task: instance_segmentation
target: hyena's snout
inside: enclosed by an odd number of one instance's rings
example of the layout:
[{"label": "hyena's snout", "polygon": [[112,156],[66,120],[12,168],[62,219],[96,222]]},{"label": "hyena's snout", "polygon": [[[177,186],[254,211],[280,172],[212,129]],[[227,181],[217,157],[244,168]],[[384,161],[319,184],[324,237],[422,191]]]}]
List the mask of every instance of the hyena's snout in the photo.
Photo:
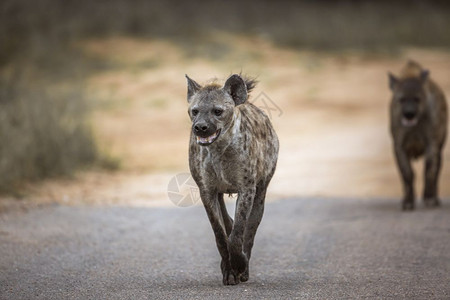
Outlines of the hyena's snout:
[{"label": "hyena's snout", "polygon": [[195,123],[194,123],[192,129],[196,137],[196,140],[198,144],[206,146],[211,144],[217,139],[220,134],[220,129],[217,129],[217,126],[213,123],[209,123],[205,121],[199,121]]},{"label": "hyena's snout", "polygon": [[420,111],[419,110],[418,100],[414,99],[408,99],[407,101],[403,101],[402,106],[402,124],[405,126],[412,126],[417,124],[419,116]]},{"label": "hyena's snout", "polygon": [[416,118],[417,112],[418,111],[412,110],[405,110],[403,113],[403,117],[407,119],[407,120],[411,120],[415,118]]}]

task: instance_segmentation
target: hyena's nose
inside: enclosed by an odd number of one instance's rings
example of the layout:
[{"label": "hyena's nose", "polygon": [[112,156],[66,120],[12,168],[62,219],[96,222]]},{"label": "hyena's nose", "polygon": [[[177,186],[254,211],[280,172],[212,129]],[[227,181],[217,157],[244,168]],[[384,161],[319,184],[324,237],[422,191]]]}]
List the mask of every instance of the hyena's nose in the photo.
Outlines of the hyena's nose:
[{"label": "hyena's nose", "polygon": [[208,129],[209,128],[207,124],[205,123],[197,123],[194,127],[195,132],[200,134],[201,133],[205,133]]},{"label": "hyena's nose", "polygon": [[404,113],[404,117],[409,120],[413,119],[414,117],[415,119],[416,113],[411,111],[408,111]]}]

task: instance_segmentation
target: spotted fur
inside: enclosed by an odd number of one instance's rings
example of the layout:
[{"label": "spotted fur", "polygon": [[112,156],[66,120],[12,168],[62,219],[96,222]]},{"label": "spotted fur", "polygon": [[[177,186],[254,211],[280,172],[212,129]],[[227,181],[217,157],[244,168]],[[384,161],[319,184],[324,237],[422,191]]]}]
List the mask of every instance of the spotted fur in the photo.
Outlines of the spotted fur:
[{"label": "spotted fur", "polygon": [[403,182],[404,194],[402,206],[405,211],[414,209],[415,194],[414,189],[414,173],[411,166],[411,160],[425,156],[425,186],[423,196],[424,201],[427,206],[438,206],[440,202],[438,196],[438,180],[442,162],[442,150],[445,143],[447,132],[447,106],[444,94],[437,84],[430,79],[428,70],[423,69],[417,62],[409,61],[402,70],[399,77],[389,74],[389,82],[392,93],[390,112],[391,132],[394,144],[394,151]]},{"label": "spotted fur", "polygon": [[[248,101],[249,92],[254,88],[256,81],[237,75],[231,75],[222,87],[216,83],[202,86],[186,76],[188,81],[188,93],[189,113],[192,123],[189,151],[189,159],[190,171],[200,190],[200,195],[215,235],[217,247],[222,258],[221,265],[224,285],[232,285],[249,280],[249,261],[257,228],[263,215],[265,194],[276,167],[279,145],[278,139],[269,119],[263,111]],[[223,198],[225,193],[238,193],[234,221],[228,214]],[[220,132],[217,138],[209,145],[199,144],[197,136],[208,140],[215,135]],[[222,112],[217,116],[218,111]]]}]

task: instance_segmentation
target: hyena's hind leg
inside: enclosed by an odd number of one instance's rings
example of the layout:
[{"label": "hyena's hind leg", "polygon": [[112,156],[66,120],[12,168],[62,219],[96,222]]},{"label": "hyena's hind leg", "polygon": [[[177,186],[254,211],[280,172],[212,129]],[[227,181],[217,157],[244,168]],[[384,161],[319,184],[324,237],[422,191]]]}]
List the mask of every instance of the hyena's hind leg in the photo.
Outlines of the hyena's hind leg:
[{"label": "hyena's hind leg", "polygon": [[[255,196],[250,214],[247,225],[244,237],[244,252],[247,256],[247,257],[250,262],[251,253],[257,229],[262,219],[263,214],[264,210],[264,205],[267,187],[267,184],[260,183],[257,187]],[[248,281],[249,277],[249,263],[247,268],[240,278],[241,281],[244,282]]]},{"label": "hyena's hind leg", "polygon": [[224,195],[223,193],[219,193],[218,196],[218,200],[220,207],[222,216],[226,231],[227,235],[228,236],[229,236],[232,230],[233,224],[233,220],[230,216],[226,208],[224,200]]}]

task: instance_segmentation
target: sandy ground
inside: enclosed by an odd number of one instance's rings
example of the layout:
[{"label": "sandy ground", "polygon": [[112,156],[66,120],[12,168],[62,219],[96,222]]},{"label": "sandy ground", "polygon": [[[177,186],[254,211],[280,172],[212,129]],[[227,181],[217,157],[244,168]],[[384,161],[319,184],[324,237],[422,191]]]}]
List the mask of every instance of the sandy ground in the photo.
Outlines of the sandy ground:
[{"label": "sandy ground", "polygon": [[[400,182],[392,154],[388,123],[388,107],[390,95],[387,83],[387,70],[397,72],[407,58],[413,58],[431,70],[431,75],[450,96],[450,53],[438,50],[406,49],[395,55],[371,55],[355,53],[318,53],[279,48],[262,38],[237,37],[219,33],[209,39],[216,45],[215,49],[196,47],[192,49],[164,40],[144,40],[121,38],[88,41],[80,46],[90,55],[106,61],[109,67],[95,73],[88,79],[88,94],[94,106],[93,125],[101,142],[112,154],[121,158],[123,168],[114,174],[96,171],[79,173],[74,179],[51,180],[31,187],[21,202],[45,203],[54,202],[70,204],[83,203],[114,203],[146,205],[173,205],[167,198],[167,184],[176,174],[188,172],[187,149],[190,126],[187,112],[185,72],[200,83],[215,77],[222,79],[233,73],[243,72],[258,77],[259,83],[250,100],[260,107],[265,105],[279,136],[281,145],[278,168],[268,192],[268,200],[294,196],[311,196],[379,198],[399,198],[401,194]],[[450,148],[446,147],[440,188],[442,197],[450,197]],[[417,193],[421,194],[422,163],[418,162],[414,165],[417,172]]]}]

